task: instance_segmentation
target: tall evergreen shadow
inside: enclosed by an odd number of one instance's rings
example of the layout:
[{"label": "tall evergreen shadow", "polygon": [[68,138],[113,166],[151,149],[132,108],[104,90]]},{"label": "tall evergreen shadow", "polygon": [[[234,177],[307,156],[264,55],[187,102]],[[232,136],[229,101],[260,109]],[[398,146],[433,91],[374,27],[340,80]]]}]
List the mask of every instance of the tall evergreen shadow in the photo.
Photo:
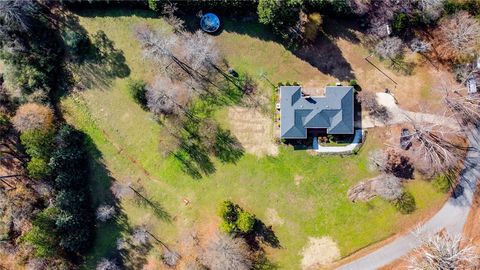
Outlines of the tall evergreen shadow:
[{"label": "tall evergreen shadow", "polygon": [[96,209],[102,205],[114,206],[116,213],[115,217],[104,222],[97,221],[95,228],[95,235],[91,249],[85,257],[83,266],[86,269],[94,269],[102,258],[115,259],[120,263],[122,262],[118,260],[117,240],[121,238],[123,234],[131,230],[126,216],[117,198],[112,193],[110,188],[114,180],[109,171],[102,162],[103,155],[97,148],[91,137],[85,135],[86,139],[85,144],[89,157],[90,179],[90,191],[91,189],[93,208]]}]

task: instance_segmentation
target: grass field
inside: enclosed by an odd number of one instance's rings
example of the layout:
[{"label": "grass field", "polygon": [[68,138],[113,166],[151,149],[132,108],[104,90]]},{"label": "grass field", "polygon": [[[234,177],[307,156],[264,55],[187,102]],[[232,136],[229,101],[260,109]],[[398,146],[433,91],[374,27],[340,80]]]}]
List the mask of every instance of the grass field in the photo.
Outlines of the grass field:
[{"label": "grass field", "polygon": [[[370,150],[383,146],[372,134],[358,155],[343,157],[337,156],[321,157],[311,156],[303,151],[294,151],[289,148],[280,148],[279,156],[259,158],[247,153],[235,164],[224,164],[214,159],[215,172],[198,180],[193,179],[181,171],[178,161],[170,157],[164,158],[159,153],[159,143],[162,127],[154,121],[150,113],[144,111],[130,98],[126,90],[127,78],[117,79],[107,83],[106,87],[93,87],[83,92],[71,95],[62,101],[66,119],[87,134],[91,140],[91,152],[95,158],[92,163],[94,181],[92,185],[94,201],[97,205],[110,198],[108,188],[112,181],[131,181],[144,187],[144,193],[153,200],[159,202],[168,214],[162,217],[154,216],[151,210],[128,200],[120,202],[127,222],[130,226],[146,221],[154,225],[153,232],[174,249],[182,244],[177,241],[184,232],[217,222],[216,209],[220,202],[228,199],[237,203],[272,227],[283,248],[277,249],[268,249],[270,259],[281,267],[287,269],[296,269],[300,267],[300,253],[310,237],[330,236],[338,243],[342,257],[403,229],[406,224],[411,224],[443,200],[444,196],[436,192],[429,183],[417,179],[408,184],[408,188],[415,197],[418,209],[413,215],[402,216],[389,204],[379,199],[366,203],[349,203],[346,195],[349,187],[360,180],[373,176],[367,169],[367,156]],[[335,79],[322,73],[271,39],[266,29],[254,23],[247,24],[243,29],[233,28],[239,22],[227,22],[224,31],[215,38],[230,65],[241,71],[257,76],[265,92],[271,91],[267,81],[259,79],[262,73],[273,83],[289,80],[303,82],[315,80],[326,83]],[[154,68],[142,59],[139,45],[132,36],[131,27],[136,24],[145,22],[160,27],[166,27],[161,19],[152,18],[152,14],[144,11],[115,9],[103,12],[97,11],[81,12],[80,23],[90,34],[102,29],[114,43],[116,48],[123,51],[130,72],[129,77],[150,80],[156,72]],[[95,242],[84,268],[91,269],[100,258],[108,255],[115,246],[115,239],[126,232],[125,223],[100,224]],[[272,211],[276,213],[281,221],[270,225]],[[184,206],[183,199],[189,200],[190,204]]]}]

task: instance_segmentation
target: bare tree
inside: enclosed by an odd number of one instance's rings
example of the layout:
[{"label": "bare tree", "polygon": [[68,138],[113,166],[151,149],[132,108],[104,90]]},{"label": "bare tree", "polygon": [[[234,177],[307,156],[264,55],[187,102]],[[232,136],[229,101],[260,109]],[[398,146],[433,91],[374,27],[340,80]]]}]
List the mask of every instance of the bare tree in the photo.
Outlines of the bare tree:
[{"label": "bare tree", "polygon": [[131,182],[123,183],[117,181],[115,182],[114,182],[110,189],[115,197],[118,199],[131,198],[134,196],[134,191],[130,188]]},{"label": "bare tree", "polygon": [[418,169],[425,174],[432,175],[436,173],[443,172],[457,168],[463,156],[464,150],[459,144],[455,143],[455,139],[458,139],[462,134],[460,129],[456,129],[437,123],[430,123],[421,119],[407,118],[413,129],[411,134],[413,154],[417,169]]},{"label": "bare tree", "polygon": [[144,58],[151,60],[155,62],[161,66],[166,67],[170,65],[173,60],[174,54],[174,49],[177,44],[178,38],[176,35],[163,28],[160,28],[153,32],[146,24],[142,24],[134,27],[134,33],[136,37],[140,42],[142,46]]},{"label": "bare tree", "polygon": [[387,58],[393,60],[402,55],[403,53],[404,46],[403,42],[400,38],[396,37],[389,37],[382,40],[376,45],[375,50],[376,54],[380,57],[383,58]]},{"label": "bare tree", "polygon": [[358,2],[362,5],[356,5],[361,6],[364,10],[367,22],[369,27],[368,32],[371,35],[377,38],[384,38],[388,36],[391,32],[391,28],[390,24],[396,14],[401,13],[399,12],[410,14],[414,11],[413,3],[414,1],[383,0],[382,0],[348,0],[351,2]]},{"label": "bare tree", "polygon": [[133,244],[138,246],[150,244],[150,235],[146,227],[146,226],[143,225],[136,228],[131,235]]},{"label": "bare tree", "polygon": [[346,2],[353,12],[358,15],[364,15],[371,10],[371,0],[347,0]]},{"label": "bare tree", "polygon": [[434,21],[438,19],[441,15],[444,9],[444,2],[446,1],[440,0],[419,0],[419,6],[423,13],[422,13],[425,18],[429,21]]},{"label": "bare tree", "polygon": [[387,161],[388,157],[385,151],[381,150],[382,149],[378,149],[371,152],[370,152],[368,160],[369,161],[368,166],[371,171],[379,171],[383,172],[386,171],[387,165]]},{"label": "bare tree", "polygon": [[48,269],[47,266],[48,266],[45,258],[36,258],[29,260],[27,266],[26,265],[26,270],[43,270]]},{"label": "bare tree", "polygon": [[431,50],[431,45],[429,42],[416,38],[415,38],[411,40],[410,46],[411,50],[418,53],[425,53]]},{"label": "bare tree", "polygon": [[385,123],[386,122],[390,119],[390,115],[386,107],[379,104],[374,93],[366,91],[362,91],[357,94],[357,100],[361,103],[362,107],[369,111],[370,115]]},{"label": "bare tree", "polygon": [[376,150],[370,153],[369,158],[369,169],[378,171],[394,175],[396,177],[407,179],[412,178],[414,169],[409,157],[408,157],[395,149],[391,148],[387,150]]},{"label": "bare tree", "polygon": [[252,263],[249,257],[248,247],[242,238],[233,238],[229,235],[218,233],[210,241],[207,246],[203,256],[203,263],[212,270],[246,270],[251,269]]},{"label": "bare tree", "polygon": [[48,129],[52,127],[53,123],[53,110],[45,106],[34,103],[28,103],[23,105],[18,108],[15,115],[12,120],[14,126],[18,131],[23,132],[30,130],[39,129]]},{"label": "bare tree", "polygon": [[200,122],[199,133],[201,137],[202,143],[204,147],[210,151],[214,151],[217,140],[218,126],[216,122],[212,119],[208,118]]},{"label": "bare tree", "polygon": [[415,251],[409,259],[409,264],[408,269],[412,270],[439,269],[476,269],[479,265],[479,256],[474,246],[470,244],[460,247],[462,239],[460,235],[456,236],[451,236],[447,234],[437,234],[433,235],[416,235],[421,242],[421,246],[415,249]]},{"label": "bare tree", "polygon": [[32,15],[37,11],[37,8],[34,1],[28,0],[16,0],[14,1],[0,1],[0,23],[2,23],[9,27],[23,31],[27,31],[31,24]]},{"label": "bare tree", "polygon": [[396,200],[400,198],[404,192],[402,184],[401,179],[394,176],[390,174],[384,174],[380,179],[372,183],[373,189],[377,195],[384,199],[388,201],[392,201]]},{"label": "bare tree", "polygon": [[115,216],[116,212],[115,207],[110,205],[102,205],[98,207],[96,211],[96,217],[99,221],[104,222],[109,220]]},{"label": "bare tree", "polygon": [[[455,119],[462,125],[466,125],[471,124],[475,125],[480,122],[480,97],[477,93],[469,95],[465,93],[467,88],[463,86],[464,81],[460,84],[451,80],[443,80],[438,83],[436,90],[443,94],[442,102],[446,105],[446,107],[452,114]],[[472,72],[470,68],[464,71],[469,73],[467,74],[462,74],[461,79],[465,79],[471,76]]]},{"label": "bare tree", "polygon": [[147,106],[150,110],[152,112],[157,115],[164,114],[170,114],[178,112],[187,105],[190,98],[190,94],[186,86],[183,87],[179,84],[175,84],[170,78],[162,76],[156,76],[153,83],[146,88],[147,92],[146,91]]},{"label": "bare tree", "polygon": [[180,255],[176,252],[171,251],[167,250],[162,256],[163,260],[164,263],[170,267],[175,267],[177,264],[180,258]]},{"label": "bare tree", "polygon": [[128,248],[128,242],[123,238],[118,238],[116,241],[116,248],[119,252],[120,251],[124,250]]},{"label": "bare tree", "polygon": [[185,27],[184,25],[184,21],[176,16],[175,13],[177,12],[178,8],[176,4],[177,3],[174,3],[168,2],[164,4],[162,13],[165,17],[166,22],[171,25],[175,32],[179,33],[183,32]]},{"label": "bare tree", "polygon": [[480,97],[478,94],[472,95],[462,95],[458,94],[453,94],[447,95],[443,97],[443,101],[456,117],[459,120],[464,124],[470,124],[477,125],[480,121]]},{"label": "bare tree", "polygon": [[200,72],[205,73],[211,70],[211,66],[217,62],[219,58],[219,52],[217,47],[213,39],[209,36],[199,30],[193,34],[186,36],[184,42],[184,48],[185,58],[186,62],[190,65],[190,67],[196,70],[200,70]]},{"label": "bare tree", "polygon": [[203,89],[204,84],[207,83],[216,86],[209,75],[215,70],[215,64],[219,57],[219,51],[212,38],[199,31],[193,34],[181,32],[177,35],[162,28],[153,32],[147,25],[139,25],[134,28],[136,38],[140,41],[143,49],[143,53],[145,58],[152,60],[160,66],[164,68],[163,71],[172,79],[177,79],[189,84],[193,88],[199,88]]},{"label": "bare tree", "polygon": [[120,268],[116,262],[115,260],[111,260],[104,258],[98,263],[97,267],[96,265],[96,270],[120,270]]},{"label": "bare tree", "polygon": [[443,57],[449,59],[451,58],[456,59],[463,58],[472,55],[476,50],[480,44],[480,22],[463,10],[454,14],[440,23],[438,35],[438,46],[437,50],[441,55]]}]

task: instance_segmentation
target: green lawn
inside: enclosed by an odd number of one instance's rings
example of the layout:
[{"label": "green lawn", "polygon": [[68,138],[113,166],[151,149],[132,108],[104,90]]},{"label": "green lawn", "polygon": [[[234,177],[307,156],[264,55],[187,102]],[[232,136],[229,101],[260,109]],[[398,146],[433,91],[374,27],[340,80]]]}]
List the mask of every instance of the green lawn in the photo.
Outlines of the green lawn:
[{"label": "green lawn", "polygon": [[[360,180],[373,176],[366,168],[368,152],[382,145],[371,136],[358,155],[346,157],[333,156],[323,157],[310,156],[303,151],[282,148],[278,156],[261,158],[246,153],[236,164],[224,164],[214,160],[216,172],[197,181],[181,171],[179,164],[173,157],[163,158],[159,153],[159,143],[162,127],[153,120],[151,115],[140,108],[127,94],[125,78],[113,80],[107,87],[95,88],[65,98],[61,103],[68,121],[83,131],[91,138],[91,151],[98,162],[92,162],[94,181],[92,187],[95,204],[99,204],[110,197],[107,191],[112,180],[137,182],[144,187],[145,194],[162,205],[172,218],[169,222],[155,217],[151,211],[130,201],[123,201],[121,205],[129,225],[138,224],[148,218],[155,226],[154,231],[160,238],[173,247],[181,234],[195,227],[200,227],[216,221],[216,209],[220,202],[227,199],[232,200],[267,223],[267,212],[274,208],[284,224],[274,224],[273,228],[283,248],[269,251],[269,259],[286,269],[300,268],[300,252],[309,237],[331,236],[338,244],[343,257],[367,245],[380,240],[402,229],[401,225],[407,220],[412,220],[440,203],[445,197],[433,190],[431,185],[422,181],[414,181],[407,186],[414,195],[419,209],[413,215],[402,216],[389,204],[379,199],[366,203],[349,203],[346,195],[349,187]],[[329,80],[328,76],[322,74],[271,39],[266,29],[256,24],[247,24],[244,29],[232,28],[240,22],[226,22],[225,30],[215,38],[229,63],[237,69],[256,76],[263,72],[272,82],[285,81]],[[147,62],[142,59],[139,45],[132,36],[132,25],[145,22],[160,27],[166,27],[161,19],[150,18],[152,14],[144,11],[110,10],[106,12],[97,11],[83,12],[79,22],[91,34],[102,29],[114,43],[116,48],[123,51],[131,72],[129,77],[150,80],[155,73],[155,69]],[[114,246],[116,237],[125,232],[124,224],[114,225],[101,225],[92,251],[84,268],[89,269]],[[266,93],[271,89],[264,81],[261,85]],[[299,175],[302,179],[298,185],[293,181]],[[185,207],[182,199],[188,199],[191,203]]]}]

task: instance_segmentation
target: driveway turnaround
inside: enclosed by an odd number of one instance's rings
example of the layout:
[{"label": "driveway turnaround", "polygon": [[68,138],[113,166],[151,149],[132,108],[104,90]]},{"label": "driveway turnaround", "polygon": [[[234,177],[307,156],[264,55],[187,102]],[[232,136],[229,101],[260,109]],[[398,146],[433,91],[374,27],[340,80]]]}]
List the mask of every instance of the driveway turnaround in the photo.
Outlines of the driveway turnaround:
[{"label": "driveway turnaround", "polygon": [[[477,180],[480,176],[480,132],[478,128],[470,132],[469,136],[469,147],[464,165],[464,168],[460,174],[460,181],[457,187],[456,198],[451,196],[444,206],[429,220],[419,228],[419,233],[431,234],[436,233],[444,229],[451,235],[457,235],[462,233],[468,215],[473,201]],[[364,270],[377,269],[390,263],[406,255],[420,244],[414,235],[410,233],[396,239],[392,242],[367,255],[342,266],[337,269],[342,270]]]}]

